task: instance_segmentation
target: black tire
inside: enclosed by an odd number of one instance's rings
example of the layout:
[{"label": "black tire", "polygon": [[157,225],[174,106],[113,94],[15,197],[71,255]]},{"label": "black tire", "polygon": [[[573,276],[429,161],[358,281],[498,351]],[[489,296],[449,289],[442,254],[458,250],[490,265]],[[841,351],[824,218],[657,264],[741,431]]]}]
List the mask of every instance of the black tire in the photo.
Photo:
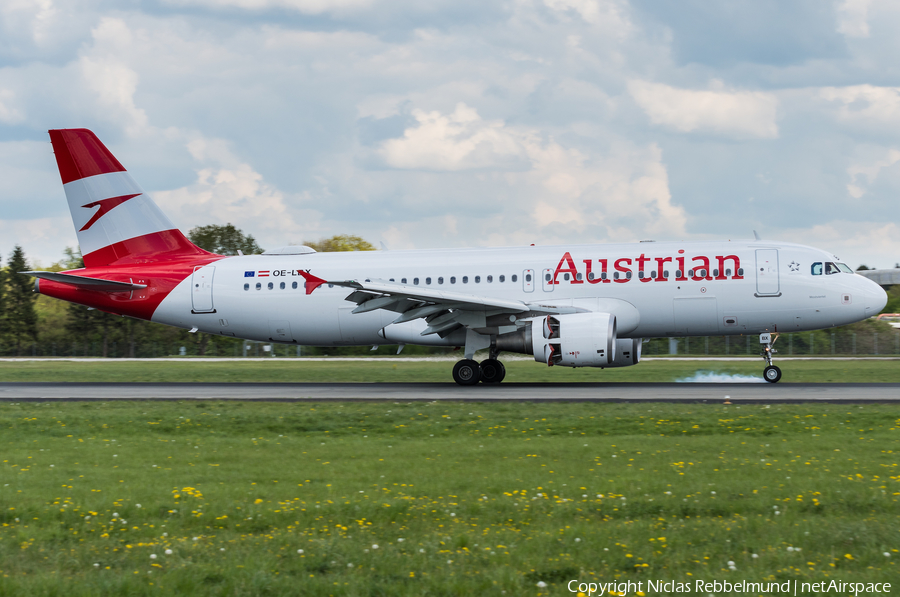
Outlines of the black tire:
[{"label": "black tire", "polygon": [[481,380],[482,376],[481,368],[476,361],[469,359],[464,359],[459,361],[454,365],[452,374],[454,380],[457,384],[467,386],[476,384]]},{"label": "black tire", "polygon": [[766,381],[770,383],[776,383],[782,378],[782,373],[779,367],[773,365],[765,367],[763,376]]},{"label": "black tire", "polygon": [[495,359],[485,359],[480,365],[482,375],[481,380],[482,383],[500,383],[505,377],[506,372],[505,367],[501,362]]}]

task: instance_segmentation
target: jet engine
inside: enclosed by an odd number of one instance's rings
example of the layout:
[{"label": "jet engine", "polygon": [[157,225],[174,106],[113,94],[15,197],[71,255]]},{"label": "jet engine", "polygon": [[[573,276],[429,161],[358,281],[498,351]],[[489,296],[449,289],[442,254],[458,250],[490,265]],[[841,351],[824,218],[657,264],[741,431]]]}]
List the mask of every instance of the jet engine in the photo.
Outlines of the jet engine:
[{"label": "jet engine", "polygon": [[642,338],[621,338],[616,340],[615,357],[606,367],[624,367],[638,364],[640,361],[642,346]]},{"label": "jet engine", "polygon": [[574,367],[606,367],[616,360],[616,318],[613,314],[593,312],[545,316],[532,320],[532,353],[536,361],[545,363],[549,366],[556,365]]}]

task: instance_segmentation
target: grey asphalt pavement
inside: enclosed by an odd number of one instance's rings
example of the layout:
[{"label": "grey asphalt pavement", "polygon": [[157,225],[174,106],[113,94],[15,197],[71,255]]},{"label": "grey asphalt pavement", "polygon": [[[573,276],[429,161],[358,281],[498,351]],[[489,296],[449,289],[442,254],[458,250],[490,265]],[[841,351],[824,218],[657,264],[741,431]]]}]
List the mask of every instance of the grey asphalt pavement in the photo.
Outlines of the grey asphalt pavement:
[{"label": "grey asphalt pavement", "polygon": [[900,402],[900,383],[852,384],[828,383],[591,383],[516,383],[462,387],[452,383],[78,383],[10,382],[0,384],[0,401],[57,400],[334,400],[511,400],[515,401],[560,400],[628,402],[637,401],[695,401],[722,402],[729,400],[770,402]]}]

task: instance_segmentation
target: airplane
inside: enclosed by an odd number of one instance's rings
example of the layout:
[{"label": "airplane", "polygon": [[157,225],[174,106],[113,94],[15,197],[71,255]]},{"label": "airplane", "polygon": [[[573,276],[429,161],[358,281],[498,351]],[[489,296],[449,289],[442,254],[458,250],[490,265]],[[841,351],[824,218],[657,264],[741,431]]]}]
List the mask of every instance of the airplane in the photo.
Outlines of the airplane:
[{"label": "airplane", "polygon": [[[758,240],[630,243],[330,253],[318,253],[306,246],[290,246],[256,255],[223,256],[206,251],[192,244],[141,189],[117,159],[89,129],[64,129],[48,131],[86,267],[62,272],[31,271],[38,293],[111,313],[217,335],[274,343],[325,346],[405,344],[464,348],[464,357],[453,366],[452,377],[459,385],[496,384],[505,378],[505,367],[498,358],[501,352],[527,354],[546,366],[614,368],[639,364],[643,338],[759,334],[766,382],[779,382],[783,373],[772,361],[778,334],[846,325],[876,315],[886,305],[887,295],[879,285],[855,273],[831,253],[804,245]],[[489,357],[478,363],[474,353],[486,349]]]}]

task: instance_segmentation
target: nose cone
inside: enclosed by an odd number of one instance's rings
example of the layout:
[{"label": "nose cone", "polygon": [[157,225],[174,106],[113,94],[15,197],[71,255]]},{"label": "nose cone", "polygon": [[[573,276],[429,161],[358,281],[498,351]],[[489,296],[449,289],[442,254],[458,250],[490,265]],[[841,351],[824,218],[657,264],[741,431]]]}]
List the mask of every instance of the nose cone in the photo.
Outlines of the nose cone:
[{"label": "nose cone", "polygon": [[876,315],[883,310],[887,302],[888,298],[887,294],[881,286],[867,279],[867,283],[865,291],[865,313],[866,317],[871,317]]}]

